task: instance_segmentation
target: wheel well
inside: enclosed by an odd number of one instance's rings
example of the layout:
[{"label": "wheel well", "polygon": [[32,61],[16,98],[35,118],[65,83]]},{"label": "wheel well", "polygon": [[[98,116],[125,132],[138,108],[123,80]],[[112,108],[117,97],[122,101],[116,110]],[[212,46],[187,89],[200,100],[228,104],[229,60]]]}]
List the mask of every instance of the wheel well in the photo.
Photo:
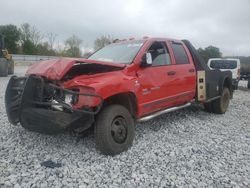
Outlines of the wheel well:
[{"label": "wheel well", "polygon": [[127,93],[122,93],[111,96],[104,100],[104,106],[114,104],[119,104],[125,107],[131,114],[135,119],[137,112],[137,100],[135,94],[131,92],[125,92]]},{"label": "wheel well", "polygon": [[227,79],[226,77],[223,83],[223,87],[222,90],[223,92],[223,88],[226,87],[229,89],[231,95],[232,97],[232,80],[231,79],[227,77]]}]

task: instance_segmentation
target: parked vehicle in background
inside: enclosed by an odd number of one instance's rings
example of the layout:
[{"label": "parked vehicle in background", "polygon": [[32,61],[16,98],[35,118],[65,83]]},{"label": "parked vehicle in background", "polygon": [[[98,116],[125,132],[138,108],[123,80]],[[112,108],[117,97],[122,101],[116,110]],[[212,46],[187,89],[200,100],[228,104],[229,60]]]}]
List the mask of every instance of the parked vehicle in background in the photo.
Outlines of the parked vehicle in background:
[{"label": "parked vehicle in background", "polygon": [[240,79],[241,80],[250,80],[250,73],[248,72],[241,72]]},{"label": "parked vehicle in background", "polygon": [[6,50],[5,45],[4,36],[0,34],[0,77],[5,77],[9,75],[7,74],[14,74],[14,62],[11,55],[9,54],[7,48]]},{"label": "parked vehicle in background", "polygon": [[147,121],[159,115],[190,106],[194,102],[203,104],[207,112],[222,114],[226,112],[233,94],[232,83],[232,75],[231,71],[210,70],[191,43],[186,40],[178,40],[162,38],[148,38],[141,40],[131,40],[114,43],[103,48],[96,52],[87,59],[64,59],[44,61],[31,66],[24,77],[13,76],[10,80],[6,90],[5,99],[6,109],[9,121],[15,125],[20,125],[29,130],[44,133],[57,133],[67,130],[78,129],[85,130],[94,125],[96,145],[104,154],[115,155],[127,149],[132,145],[135,134],[135,123]]},{"label": "parked vehicle in background", "polygon": [[208,65],[210,69],[218,69],[222,71],[231,71],[232,73],[232,84],[234,88],[234,89],[238,89],[238,83],[240,79],[240,61],[239,59],[231,58],[210,58],[208,61]]}]

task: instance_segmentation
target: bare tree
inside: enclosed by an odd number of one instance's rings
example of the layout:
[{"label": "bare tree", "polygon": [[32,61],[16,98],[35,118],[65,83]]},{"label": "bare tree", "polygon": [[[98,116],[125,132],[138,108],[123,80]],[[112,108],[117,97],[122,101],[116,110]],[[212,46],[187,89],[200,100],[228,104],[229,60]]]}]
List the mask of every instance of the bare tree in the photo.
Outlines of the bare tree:
[{"label": "bare tree", "polygon": [[36,46],[43,40],[44,36],[45,35],[41,34],[41,33],[34,25],[30,30],[30,40],[32,41],[35,46]]},{"label": "bare tree", "polygon": [[112,43],[113,39],[108,35],[109,36],[102,35],[101,37],[97,38],[94,42],[94,49],[97,50],[104,47],[105,46],[111,43]]},{"label": "bare tree", "polygon": [[54,45],[56,40],[57,34],[55,34],[51,32],[49,32],[48,34],[47,32],[47,37],[50,48],[51,49],[53,49]]},{"label": "bare tree", "polygon": [[31,33],[30,32],[30,25],[27,23],[25,23],[21,25],[21,38],[22,42],[25,41],[30,40]]},{"label": "bare tree", "polygon": [[72,35],[72,36],[68,38],[65,42],[65,52],[67,56],[72,57],[80,57],[81,55],[81,51],[80,46],[82,42],[82,40],[75,35]]},{"label": "bare tree", "polygon": [[26,41],[30,41],[36,46],[41,42],[44,37],[38,29],[34,26],[31,27],[30,24],[26,23],[25,23],[21,25],[21,38],[23,42]]}]

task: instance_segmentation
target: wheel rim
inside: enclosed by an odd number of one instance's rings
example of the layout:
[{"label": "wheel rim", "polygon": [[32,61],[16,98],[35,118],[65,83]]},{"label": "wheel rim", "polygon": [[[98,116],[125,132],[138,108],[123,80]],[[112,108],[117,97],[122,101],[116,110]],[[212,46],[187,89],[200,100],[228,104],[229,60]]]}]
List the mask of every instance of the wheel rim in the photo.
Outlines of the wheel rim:
[{"label": "wheel rim", "polygon": [[223,111],[227,111],[226,110],[228,107],[229,103],[229,99],[230,97],[228,92],[225,92],[222,98],[222,105],[221,103]]},{"label": "wheel rim", "polygon": [[126,120],[122,117],[115,117],[113,121],[111,127],[111,133],[112,137],[115,142],[120,144],[124,143],[127,137],[127,125]]}]

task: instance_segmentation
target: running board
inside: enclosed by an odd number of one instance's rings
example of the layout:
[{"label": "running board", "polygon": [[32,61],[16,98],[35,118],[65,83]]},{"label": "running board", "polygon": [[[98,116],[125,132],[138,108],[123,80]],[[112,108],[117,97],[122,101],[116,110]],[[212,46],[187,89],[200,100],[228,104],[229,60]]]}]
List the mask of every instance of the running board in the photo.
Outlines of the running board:
[{"label": "running board", "polygon": [[163,114],[178,110],[189,106],[192,104],[190,103],[186,103],[185,105],[172,107],[161,111],[159,111],[153,114],[143,117],[139,119],[138,118],[138,122],[144,122],[152,119]]}]

